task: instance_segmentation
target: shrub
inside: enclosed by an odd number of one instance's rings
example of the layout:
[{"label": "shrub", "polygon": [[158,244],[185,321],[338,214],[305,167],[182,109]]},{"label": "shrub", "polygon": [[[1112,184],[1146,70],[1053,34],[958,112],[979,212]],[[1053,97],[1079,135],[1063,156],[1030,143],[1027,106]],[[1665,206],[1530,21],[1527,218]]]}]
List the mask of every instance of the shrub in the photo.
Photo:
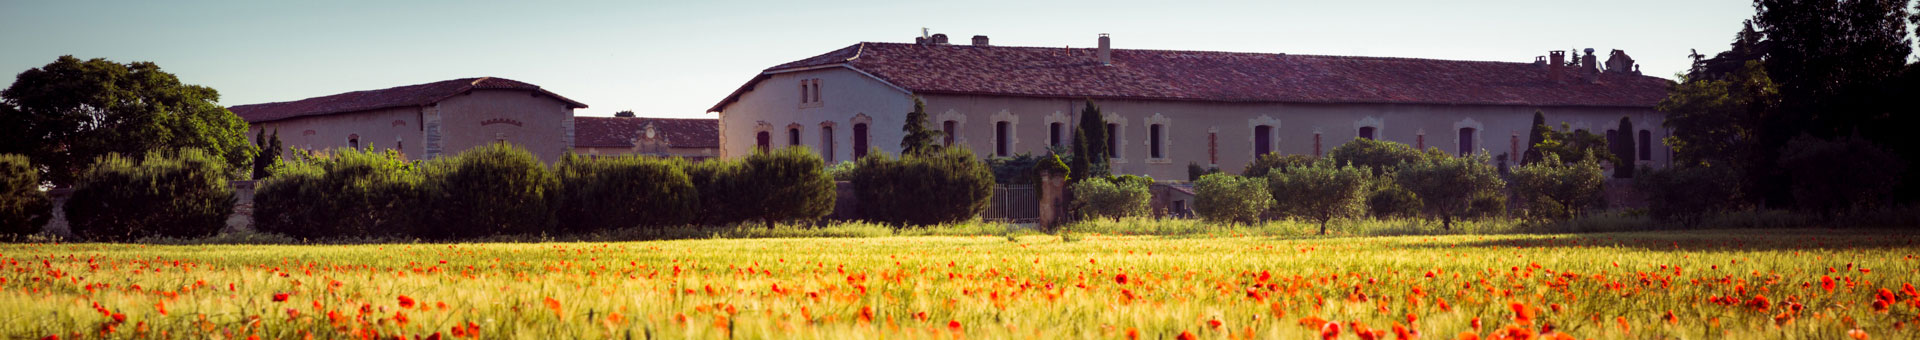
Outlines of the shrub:
[{"label": "shrub", "polygon": [[1504,216],[1507,212],[1508,200],[1507,196],[1498,192],[1484,192],[1469,200],[1465,214],[1463,216],[1468,218],[1481,219]]},{"label": "shrub", "polygon": [[39,190],[40,182],[37,169],[32,165],[28,157],[14,154],[0,154],[0,236],[20,236],[38,232],[51,216],[51,202],[45,193]]},{"label": "shrub", "polygon": [[1231,223],[1253,224],[1261,214],[1274,205],[1273,197],[1269,193],[1267,184],[1263,179],[1238,176],[1227,174],[1209,174],[1195,182],[1195,212],[1208,222],[1233,224]]},{"label": "shrub", "polygon": [[1393,172],[1395,182],[1412,192],[1421,199],[1423,210],[1428,214],[1442,218],[1444,229],[1450,230],[1453,217],[1467,213],[1470,201],[1476,197],[1499,194],[1506,184],[1499,178],[1485,153],[1462,157],[1432,157],[1403,164]]},{"label": "shrub", "polygon": [[1150,179],[1142,180],[1136,176],[1111,176],[1102,179],[1084,180],[1071,184],[1069,189],[1072,193],[1074,210],[1084,217],[1093,217],[1115,219],[1149,215],[1151,194],[1149,190]]},{"label": "shrub", "polygon": [[1217,167],[1210,166],[1204,167],[1196,163],[1190,162],[1188,166],[1188,181],[1196,181],[1201,177],[1208,174],[1221,173],[1222,171]]},{"label": "shrub", "polygon": [[1269,173],[1274,170],[1284,170],[1292,167],[1309,166],[1318,160],[1316,157],[1308,155],[1283,155],[1279,153],[1269,153],[1260,155],[1242,171],[1241,175],[1245,177],[1260,178],[1266,178]]},{"label": "shrub", "polygon": [[1564,220],[1578,216],[1588,209],[1595,207],[1602,201],[1605,177],[1596,157],[1585,157],[1581,162],[1569,163],[1563,162],[1557,154],[1547,153],[1541,161],[1516,167],[1511,176],[1514,196],[1520,200],[1529,217],[1544,220]]},{"label": "shrub", "polygon": [[1737,187],[1740,179],[1730,169],[1723,167],[1685,166],[1672,166],[1657,170],[1643,166],[1635,175],[1634,188],[1648,203],[1648,215],[1659,221],[1680,224],[1686,226],[1696,226],[1706,218],[1731,209],[1739,202]]},{"label": "shrub", "polygon": [[905,155],[896,159],[884,153],[871,153],[859,160],[859,165],[851,177],[854,191],[860,202],[863,216],[878,222],[896,225],[924,226],[960,222],[973,218],[985,210],[991,198],[995,175],[965,147],[950,147],[920,155]]},{"label": "shrub", "polygon": [[1051,160],[1051,156],[1036,156],[1029,153],[1021,153],[1011,157],[997,157],[988,159],[985,164],[990,168],[994,181],[999,184],[1034,184],[1038,182],[1036,166],[1044,160]]},{"label": "shrub", "polygon": [[116,155],[99,158],[76,182],[73,194],[64,207],[72,231],[78,238],[101,241],[123,241],[146,237],[201,237],[213,235],[221,230],[232,211],[235,198],[228,181],[227,160],[194,148],[185,148],[170,155],[160,152],[150,152],[140,161]]},{"label": "shrub", "polygon": [[433,239],[454,239],[484,236],[537,234],[553,230],[559,185],[555,176],[527,150],[504,142],[469,149],[455,156],[428,162],[425,167],[426,199],[431,208],[430,222],[424,223],[415,236]]},{"label": "shrub", "polygon": [[569,154],[556,166],[555,174],[561,186],[558,217],[560,230],[574,233],[613,230],[637,226],[654,228],[687,224],[693,216],[694,205],[698,202],[697,193],[689,176],[679,167],[679,163],[647,156],[630,155],[613,157],[588,158]]},{"label": "shrub", "polygon": [[1403,163],[1416,162],[1432,156],[1408,145],[1395,142],[1360,138],[1356,138],[1329,151],[1326,156],[1337,165],[1349,165],[1366,169],[1376,176],[1384,175],[1388,171]]},{"label": "shrub", "polygon": [[1365,169],[1351,166],[1337,167],[1330,162],[1322,162],[1315,165],[1292,167],[1284,171],[1271,173],[1267,178],[1270,191],[1276,202],[1275,208],[1280,213],[1318,223],[1320,227],[1320,234],[1326,234],[1326,223],[1332,219],[1356,216],[1364,212],[1364,202],[1369,174]]},{"label": "shrub", "polygon": [[727,207],[726,213],[739,214],[744,218],[760,220],[770,226],[776,222],[818,219],[831,213],[836,194],[835,183],[825,174],[822,158],[809,149],[802,147],[791,147],[769,153],[756,153],[747,157],[723,180],[738,199]]},{"label": "shrub", "polygon": [[1382,176],[1375,179],[1366,199],[1369,214],[1376,218],[1409,217],[1417,215],[1421,210],[1422,206],[1417,195],[1393,182],[1391,176]]},{"label": "shrub", "polygon": [[258,182],[254,200],[254,225],[257,230],[300,238],[349,238],[403,235],[418,226],[423,209],[421,177],[418,167],[396,152],[364,152],[352,149],[337,149],[326,158],[301,157],[287,162],[279,162],[269,171],[270,175]]},{"label": "shrub", "polygon": [[1791,181],[1790,189],[1796,205],[1800,208],[1830,218],[1836,214],[1875,207],[1889,203],[1893,189],[1898,187],[1906,166],[1899,156],[1858,137],[1844,137],[1832,140],[1823,140],[1804,135],[1791,140],[1781,151],[1778,165]]},{"label": "shrub", "polygon": [[858,166],[856,161],[842,161],[826,168],[825,171],[830,178],[835,181],[850,181],[852,173]]},{"label": "shrub", "polygon": [[739,176],[740,162],[711,159],[695,163],[685,163],[685,161],[676,161],[688,176],[691,183],[695,189],[697,202],[694,209],[697,213],[690,220],[695,223],[709,225],[724,225],[746,220],[750,217],[735,212],[733,207],[753,204],[750,197],[745,197],[732,179]]}]

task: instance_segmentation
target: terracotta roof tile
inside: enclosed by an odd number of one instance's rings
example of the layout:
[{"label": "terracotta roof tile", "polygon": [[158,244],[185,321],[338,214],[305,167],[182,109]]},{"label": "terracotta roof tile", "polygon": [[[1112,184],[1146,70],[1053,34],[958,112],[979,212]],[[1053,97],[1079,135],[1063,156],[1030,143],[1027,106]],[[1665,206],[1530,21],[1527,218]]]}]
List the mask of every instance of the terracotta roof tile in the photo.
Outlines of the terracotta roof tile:
[{"label": "terracotta roof tile", "polygon": [[[761,75],[798,68],[845,65],[916,93],[972,94],[1043,97],[1168,100],[1227,102],[1465,104],[1551,106],[1653,107],[1666,93],[1671,81],[1642,75],[1602,72],[1597,83],[1585,81],[1575,68],[1566,69],[1563,82],[1550,80],[1547,66],[1530,63],[1196,51],[1113,49],[1111,66],[1099,65],[1094,48],[1065,48],[877,43],[867,42],[769,68]],[[750,83],[711,109],[718,111],[754,85]]]},{"label": "terracotta roof tile", "polygon": [[665,137],[670,147],[681,148],[714,148],[719,146],[717,119],[683,119],[628,117],[593,117],[575,116],[575,147],[634,147],[633,141],[640,137],[645,125],[651,123],[655,125],[661,135]]},{"label": "terracotta roof tile", "polygon": [[586,105],[546,91],[535,85],[503,78],[481,77],[477,78],[465,78],[376,90],[359,91],[293,101],[232,106],[228,109],[250,123],[273,121],[299,117],[354,112],[397,107],[428,105],[474,89],[507,89],[537,91],[552,96],[577,108],[584,108]]}]

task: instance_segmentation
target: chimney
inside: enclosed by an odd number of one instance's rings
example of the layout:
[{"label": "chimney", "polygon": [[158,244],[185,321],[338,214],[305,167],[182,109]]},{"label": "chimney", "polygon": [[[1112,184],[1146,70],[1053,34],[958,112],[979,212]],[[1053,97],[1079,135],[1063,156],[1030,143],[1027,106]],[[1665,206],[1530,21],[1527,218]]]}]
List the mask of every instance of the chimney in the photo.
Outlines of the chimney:
[{"label": "chimney", "polygon": [[1598,83],[1599,72],[1598,67],[1597,58],[1594,54],[1594,48],[1586,48],[1581,61],[1582,73],[1588,83]]},{"label": "chimney", "polygon": [[988,36],[984,35],[976,35],[972,37],[972,45],[975,46],[982,47],[989,46],[989,40]]},{"label": "chimney", "polygon": [[1102,65],[1112,65],[1111,59],[1110,38],[1108,33],[1100,33],[1098,40],[1098,49],[1097,53],[1099,61]]},{"label": "chimney", "polygon": [[1557,82],[1561,81],[1563,76],[1562,74],[1566,64],[1565,61],[1565,51],[1554,50],[1549,52],[1548,69],[1548,78],[1552,81]]},{"label": "chimney", "polygon": [[936,34],[932,35],[931,44],[938,45],[948,45],[948,39],[947,35],[943,34]]},{"label": "chimney", "polygon": [[918,45],[926,45],[928,42],[928,38],[923,36],[924,37],[915,37],[915,44]]}]

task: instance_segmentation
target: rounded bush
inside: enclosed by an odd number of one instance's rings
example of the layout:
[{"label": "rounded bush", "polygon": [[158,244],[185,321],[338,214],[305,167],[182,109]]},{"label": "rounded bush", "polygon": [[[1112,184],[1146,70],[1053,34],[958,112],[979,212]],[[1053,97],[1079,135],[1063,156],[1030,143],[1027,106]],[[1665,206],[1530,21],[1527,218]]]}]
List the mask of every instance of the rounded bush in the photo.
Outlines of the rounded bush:
[{"label": "rounded bush", "polygon": [[1391,177],[1383,177],[1375,186],[1374,190],[1369,193],[1366,200],[1369,214],[1376,218],[1409,217],[1417,216],[1422,208],[1418,197],[1414,193],[1391,182]]},{"label": "rounded bush", "polygon": [[38,232],[51,216],[51,202],[45,193],[39,190],[40,182],[37,170],[26,156],[11,154],[0,154],[0,236],[20,236]]},{"label": "rounded bush", "polygon": [[872,153],[862,158],[850,177],[856,196],[860,202],[862,216],[874,221],[888,224],[922,226],[965,221],[979,215],[988,205],[995,179],[994,173],[965,147],[951,147],[918,155],[907,155],[896,159],[883,153]]},{"label": "rounded bush", "polygon": [[278,163],[268,171],[271,175],[257,183],[254,201],[254,225],[257,230],[302,238],[330,238],[404,235],[419,225],[419,216],[424,209],[420,169],[396,152],[375,153],[346,149],[337,149],[323,158],[302,158]]},{"label": "rounded bush", "polygon": [[432,161],[425,166],[426,199],[432,209],[430,222],[422,224],[416,236],[437,239],[449,239],[499,235],[525,235],[551,232],[556,221],[554,208],[558,200],[559,182],[546,167],[527,150],[505,143],[496,143],[467,150],[456,156]]},{"label": "rounded bush", "polygon": [[1150,178],[1134,176],[1111,176],[1104,179],[1086,180],[1074,183],[1069,188],[1072,193],[1075,210],[1083,217],[1106,218],[1117,219],[1125,217],[1149,216],[1151,194],[1149,190]]},{"label": "rounded bush", "polygon": [[98,241],[126,241],[146,237],[201,237],[214,235],[222,229],[233,208],[235,197],[228,181],[230,176],[225,159],[210,155],[198,149],[187,148],[170,155],[158,152],[149,153],[140,161],[116,155],[99,158],[76,182],[73,195],[63,206],[73,234],[82,239]]},{"label": "rounded bush", "polygon": [[586,232],[610,230],[639,226],[653,228],[687,224],[693,216],[694,205],[698,200],[692,181],[676,162],[650,157],[633,155],[613,157],[588,158],[570,154],[557,165],[556,173],[562,189],[559,211],[560,230],[570,232]]},{"label": "rounded bush", "polygon": [[730,203],[724,212],[768,223],[818,219],[831,213],[836,194],[834,181],[825,173],[823,159],[810,149],[801,147],[790,147],[769,153],[757,153],[747,157],[723,179],[736,200]]},{"label": "rounded bush", "polygon": [[1205,220],[1212,223],[1235,223],[1250,224],[1256,222],[1261,214],[1273,206],[1274,202],[1265,179],[1237,176],[1229,174],[1209,174],[1202,177],[1194,183],[1195,198],[1194,211]]}]

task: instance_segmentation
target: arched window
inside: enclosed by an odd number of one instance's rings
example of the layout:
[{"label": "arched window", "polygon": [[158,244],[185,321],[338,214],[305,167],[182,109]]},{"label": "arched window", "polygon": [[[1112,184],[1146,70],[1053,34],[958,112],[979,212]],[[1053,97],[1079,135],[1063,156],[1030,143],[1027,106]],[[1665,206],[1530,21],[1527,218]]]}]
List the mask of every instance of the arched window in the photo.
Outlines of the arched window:
[{"label": "arched window", "polygon": [[821,126],[821,152],[825,162],[830,163],[835,162],[835,152],[833,136],[833,126]]},{"label": "arched window", "polygon": [[1638,134],[1638,154],[1639,160],[1646,161],[1651,160],[1651,134],[1649,130],[1641,130]]},{"label": "arched window", "polygon": [[767,131],[759,131],[756,136],[756,147],[759,152],[770,152],[770,133]]},{"label": "arched window", "polygon": [[1459,154],[1463,155],[1470,154],[1475,150],[1474,139],[1476,129],[1468,127],[1459,129]]},{"label": "arched window", "polygon": [[1059,122],[1050,123],[1049,131],[1050,129],[1050,134],[1049,145],[1054,146],[1059,146],[1063,145],[1064,124]]},{"label": "arched window", "polygon": [[1004,121],[1000,121],[995,124],[995,156],[1005,157],[1009,155],[1010,122]]},{"label": "arched window", "polygon": [[1149,130],[1150,158],[1165,158],[1163,151],[1163,126],[1160,124],[1153,124],[1149,126]]},{"label": "arched window", "polygon": [[1260,155],[1262,155],[1273,152],[1272,147],[1272,127],[1267,125],[1259,125],[1254,127],[1253,131],[1254,137],[1254,143],[1253,147],[1255,159]]},{"label": "arched window", "polygon": [[360,140],[358,134],[351,134],[348,138],[348,146],[353,149],[360,149]]},{"label": "arched window", "polygon": [[796,146],[801,145],[801,130],[797,127],[790,127],[788,130],[788,136],[789,146]]},{"label": "arched window", "polygon": [[957,130],[957,122],[952,120],[942,122],[942,129],[944,137],[943,144],[950,146],[954,143]]},{"label": "arched window", "polygon": [[853,155],[856,160],[865,156],[868,148],[868,125],[865,123],[857,123],[853,125]]},{"label": "arched window", "polygon": [[1366,126],[1359,129],[1359,138],[1371,140],[1375,139],[1375,134],[1376,128],[1371,126]]}]

